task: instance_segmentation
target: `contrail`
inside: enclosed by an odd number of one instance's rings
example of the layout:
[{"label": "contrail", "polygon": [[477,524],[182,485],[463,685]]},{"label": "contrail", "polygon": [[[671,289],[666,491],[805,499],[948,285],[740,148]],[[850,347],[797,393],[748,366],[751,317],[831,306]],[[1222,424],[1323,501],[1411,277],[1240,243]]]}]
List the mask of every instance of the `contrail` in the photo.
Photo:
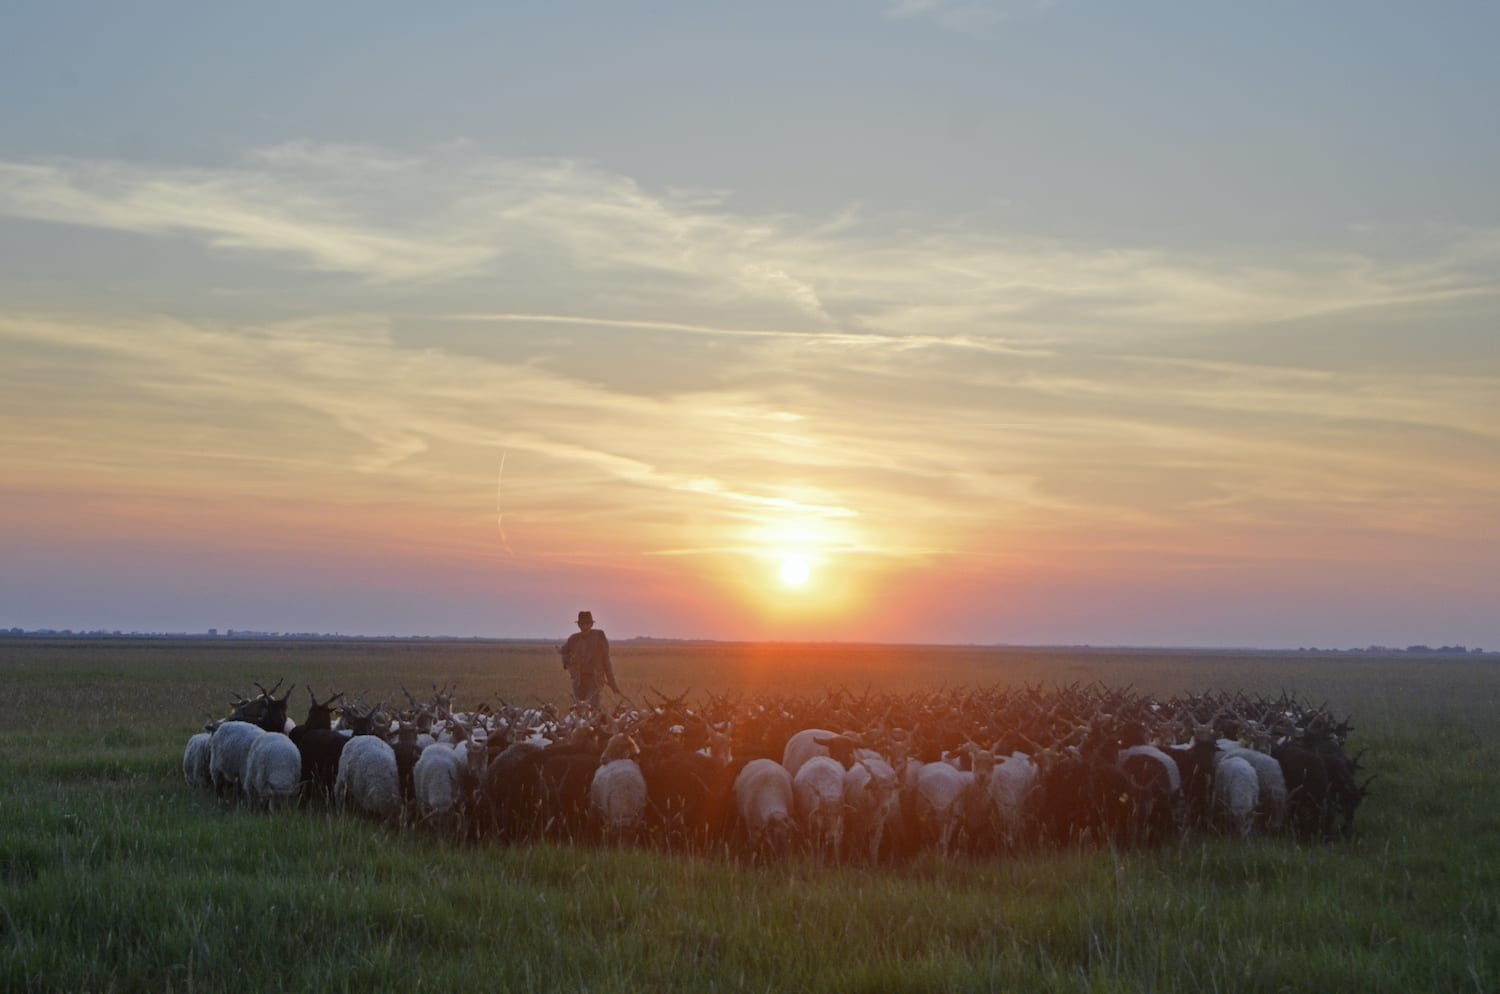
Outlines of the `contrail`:
[{"label": "contrail", "polygon": [[730,328],[665,321],[605,318],[576,315],[551,315],[547,314],[494,312],[490,313],[461,313],[446,315],[451,320],[471,322],[525,322],[598,326],[602,327],[672,331],[686,333],[720,336],[797,337],[818,332],[800,332],[774,329]]},{"label": "contrail", "polygon": [[556,315],[506,312],[478,313],[445,314],[448,320],[471,322],[521,322],[581,325],[608,328],[645,329],[717,337],[740,338],[768,338],[851,346],[897,348],[920,347],[943,347],[1019,356],[1051,356],[1054,350],[1030,346],[1020,346],[1004,341],[971,336],[948,336],[921,334],[891,334],[879,332],[857,332],[835,329],[794,330],[766,328],[732,328],[653,320],[604,318],[575,315]]}]

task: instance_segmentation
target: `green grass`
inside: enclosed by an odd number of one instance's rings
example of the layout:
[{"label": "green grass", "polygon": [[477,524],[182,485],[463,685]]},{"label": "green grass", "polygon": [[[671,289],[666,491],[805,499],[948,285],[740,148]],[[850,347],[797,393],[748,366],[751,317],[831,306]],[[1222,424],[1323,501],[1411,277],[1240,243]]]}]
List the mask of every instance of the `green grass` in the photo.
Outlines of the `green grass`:
[{"label": "green grass", "polygon": [[1286,690],[1355,718],[1354,747],[1380,776],[1351,843],[1309,847],[1282,840],[1199,840],[1162,852],[1039,852],[1005,860],[944,860],[929,854],[904,869],[838,869],[798,860],[757,868],[730,861],[550,846],[462,848],[315,810],[256,817],[181,783],[181,745],[208,712],[221,712],[230,693],[279,678],[378,695],[457,679],[462,700],[556,698],[566,689],[550,646],[396,643],[0,642],[0,991],[535,991],[1246,991],[1500,991],[1500,667],[1492,660],[1417,660],[1259,654],[1173,654],[862,647],[619,646],[615,655],[627,689],[801,692],[1098,680],[1159,693],[1207,689]]}]

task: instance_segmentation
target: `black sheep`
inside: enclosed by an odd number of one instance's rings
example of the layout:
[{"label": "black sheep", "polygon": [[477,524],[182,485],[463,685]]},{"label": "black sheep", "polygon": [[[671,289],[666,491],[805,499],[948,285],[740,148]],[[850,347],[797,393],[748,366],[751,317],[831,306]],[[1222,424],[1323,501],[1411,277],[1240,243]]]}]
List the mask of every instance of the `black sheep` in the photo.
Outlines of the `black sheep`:
[{"label": "black sheep", "polygon": [[540,785],[540,769],[546,750],[538,745],[522,742],[507,748],[488,764],[480,797],[479,829],[482,834],[491,834],[506,842],[527,841],[538,833],[542,800]]},{"label": "black sheep", "polygon": [[1159,759],[1149,755],[1133,754],[1123,758],[1119,764],[1130,783],[1133,808],[1130,828],[1131,842],[1144,845],[1159,845],[1171,840],[1178,834],[1172,784],[1169,772]]},{"label": "black sheep", "polygon": [[1211,821],[1213,807],[1212,802],[1213,780],[1217,764],[1218,747],[1214,738],[1198,737],[1187,749],[1174,747],[1164,750],[1179,767],[1185,819],[1188,826],[1194,829],[1206,829]]},{"label": "black sheep", "polygon": [[637,758],[647,787],[648,804],[647,819],[653,830],[660,832],[670,846],[701,848],[707,840],[710,791],[720,764],[708,757],[671,741],[645,747]]},{"label": "black sheep", "polygon": [[403,723],[398,731],[398,738],[394,746],[403,810],[410,810],[415,802],[414,768],[424,748],[418,741],[419,731],[416,723]]},{"label": "black sheep", "polygon": [[1033,796],[1033,812],[1039,834],[1057,844],[1069,844],[1087,842],[1121,845],[1128,841],[1137,803],[1134,786],[1128,776],[1116,764],[1082,757],[1066,756],[1043,766]]},{"label": "black sheep", "polygon": [[333,703],[344,695],[339,691],[320,704],[309,686],[310,705],[306,720],[291,731],[289,736],[298,749],[302,760],[303,798],[315,797],[326,804],[330,801],[337,774],[338,765],[347,737],[332,728]]},{"label": "black sheep", "polygon": [[1287,785],[1288,822],[1294,834],[1303,839],[1324,840],[1346,838],[1352,833],[1355,813],[1367,792],[1367,784],[1362,786],[1356,780],[1357,762],[1346,755],[1335,741],[1312,743],[1293,740],[1277,746],[1271,753],[1280,765]]},{"label": "black sheep", "polygon": [[269,690],[257,683],[256,687],[261,691],[260,697],[250,700],[237,697],[235,708],[226,720],[248,722],[268,732],[284,733],[288,707],[288,702],[295,685],[290,686],[283,697],[277,698],[273,695],[280,688],[281,680]]},{"label": "black sheep", "polygon": [[570,746],[553,746],[543,751],[538,771],[542,809],[547,815],[540,828],[544,836],[561,841],[581,841],[585,838],[589,823],[590,791],[594,774],[600,766],[600,753],[593,748]]}]

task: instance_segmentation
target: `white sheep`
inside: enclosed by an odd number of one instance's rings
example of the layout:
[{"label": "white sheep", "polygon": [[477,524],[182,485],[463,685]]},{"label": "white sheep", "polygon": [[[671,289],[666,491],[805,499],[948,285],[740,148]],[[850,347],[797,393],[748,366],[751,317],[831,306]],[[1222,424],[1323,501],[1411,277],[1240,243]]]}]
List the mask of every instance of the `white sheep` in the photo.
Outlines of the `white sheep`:
[{"label": "white sheep", "polygon": [[212,748],[211,744],[212,734],[204,730],[191,736],[185,748],[183,758],[183,771],[185,780],[189,785],[208,788],[213,786],[211,767]]},{"label": "white sheep", "polygon": [[473,738],[454,747],[454,751],[465,761],[466,777],[470,791],[476,789],[483,781],[488,766],[489,752],[487,739]]},{"label": "white sheep", "polygon": [[301,754],[296,744],[283,734],[273,733],[256,738],[247,755],[245,778],[242,785],[245,796],[251,808],[257,810],[264,808],[272,812],[292,805],[300,794],[302,778],[302,763]]},{"label": "white sheep", "polygon": [[757,758],[748,762],[737,775],[733,787],[737,813],[746,830],[751,850],[758,850],[764,847],[781,850],[790,839],[792,831],[793,788],[791,776],[782,765],[768,758]]},{"label": "white sheep", "polygon": [[466,799],[466,758],[460,755],[448,744],[437,742],[423,749],[412,769],[417,820],[443,832],[460,835]]},{"label": "white sheep", "polygon": [[933,762],[921,766],[913,773],[913,803],[919,836],[924,841],[935,841],[943,854],[948,855],[964,816],[967,798],[973,792],[975,781],[973,772],[960,770],[945,762]]},{"label": "white sheep", "polygon": [[804,763],[809,759],[818,756],[826,757],[830,755],[828,747],[818,743],[818,739],[836,738],[838,734],[824,729],[813,728],[799,731],[792,735],[784,748],[781,765],[791,777],[795,777]]},{"label": "white sheep", "polygon": [[860,759],[844,774],[844,788],[845,830],[852,843],[868,854],[871,862],[877,862],[882,841],[892,821],[898,814],[900,785],[893,767],[883,757]]},{"label": "white sheep", "polygon": [[1243,837],[1249,835],[1253,826],[1255,812],[1259,799],[1259,781],[1254,766],[1242,756],[1221,756],[1216,764],[1213,780],[1213,795],[1216,812],[1231,830]]},{"label": "white sheep", "polygon": [[239,790],[245,779],[245,772],[249,751],[256,740],[268,733],[256,725],[240,721],[225,721],[212,734],[210,742],[210,776],[214,789],[221,794]]},{"label": "white sheep", "polygon": [[401,797],[398,768],[394,748],[378,735],[354,735],[340,754],[335,785],[335,797],[340,806],[355,809],[385,820],[395,820],[401,812]]},{"label": "white sheep", "polygon": [[617,733],[606,746],[601,756],[601,764],[593,775],[590,788],[590,810],[605,838],[612,840],[631,836],[639,832],[644,823],[648,802],[647,785],[637,760],[640,750],[634,739],[623,733]]},{"label": "white sheep", "polygon": [[970,741],[963,749],[970,754],[972,784],[959,799],[960,824],[969,834],[971,842],[983,846],[989,846],[1000,838],[1000,814],[992,793],[993,775],[999,761],[994,747],[986,749]]},{"label": "white sheep", "polygon": [[1235,740],[1219,740],[1220,758],[1237,757],[1249,763],[1256,771],[1258,786],[1258,806],[1261,819],[1266,831],[1277,832],[1283,827],[1288,803],[1288,791],[1284,774],[1279,762],[1267,753],[1242,746]]},{"label": "white sheep", "polygon": [[888,732],[889,750],[889,761],[903,790],[914,791],[916,774],[924,764],[912,755],[913,741],[912,734],[908,731],[897,728]]},{"label": "white sheep", "polygon": [[1011,848],[1020,843],[1024,836],[1027,822],[1027,812],[1031,794],[1037,782],[1039,773],[1038,767],[1025,752],[1015,751],[997,762],[989,778],[988,789],[996,820],[996,827],[1001,843]]},{"label": "white sheep", "polygon": [[815,847],[827,847],[836,861],[841,853],[844,826],[844,800],[846,771],[842,765],[831,757],[814,755],[806,758],[792,779],[795,812],[808,837]]}]

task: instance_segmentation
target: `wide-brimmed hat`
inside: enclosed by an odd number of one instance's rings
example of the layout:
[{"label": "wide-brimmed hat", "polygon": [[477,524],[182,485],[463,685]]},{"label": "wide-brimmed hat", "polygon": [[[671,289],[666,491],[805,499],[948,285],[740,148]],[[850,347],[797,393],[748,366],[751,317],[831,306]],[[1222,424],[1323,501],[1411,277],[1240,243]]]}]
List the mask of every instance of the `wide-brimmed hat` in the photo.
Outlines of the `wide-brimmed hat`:
[{"label": "wide-brimmed hat", "polygon": [[577,619],[579,623],[584,622],[593,623],[593,617],[590,611],[585,610],[579,612]]}]

